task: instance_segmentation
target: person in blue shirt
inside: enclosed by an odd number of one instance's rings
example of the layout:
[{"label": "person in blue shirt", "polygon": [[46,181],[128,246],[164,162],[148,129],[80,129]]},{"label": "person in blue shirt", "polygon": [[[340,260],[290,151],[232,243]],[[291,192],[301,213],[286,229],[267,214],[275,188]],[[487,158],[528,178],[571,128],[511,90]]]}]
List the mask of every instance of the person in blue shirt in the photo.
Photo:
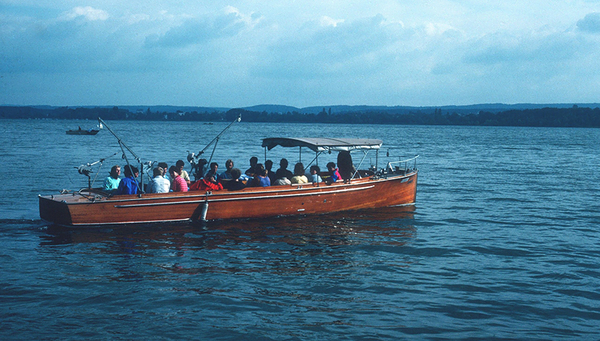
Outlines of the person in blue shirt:
[{"label": "person in blue shirt", "polygon": [[231,172],[234,166],[233,160],[229,159],[225,162],[225,166],[226,170],[218,176],[218,178],[219,180],[224,179],[233,179],[232,172]]},{"label": "person in blue shirt", "polygon": [[335,163],[331,162],[330,162],[326,165],[329,172],[330,177],[328,179],[327,177],[326,183],[330,184],[334,182],[336,182],[341,179],[341,175],[340,175],[338,170],[336,167]]},{"label": "person in blue shirt", "polygon": [[138,177],[139,173],[138,169],[134,166],[126,165],[124,168],[124,172],[125,178],[121,179],[121,181],[117,190],[116,194],[137,194],[138,192],[139,182],[135,179]]}]

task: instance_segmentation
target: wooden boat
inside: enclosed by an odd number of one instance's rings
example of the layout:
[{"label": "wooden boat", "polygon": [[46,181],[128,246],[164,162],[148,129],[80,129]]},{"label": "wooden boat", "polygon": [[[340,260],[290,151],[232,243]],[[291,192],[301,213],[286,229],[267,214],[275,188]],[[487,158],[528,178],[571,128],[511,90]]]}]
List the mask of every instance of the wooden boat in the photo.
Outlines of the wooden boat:
[{"label": "wooden boat", "polygon": [[[416,157],[407,160],[388,162],[384,168],[378,170],[376,166],[370,169],[355,171],[351,180],[346,182],[340,181],[329,184],[325,182],[264,187],[247,187],[241,190],[199,191],[139,194],[135,195],[111,195],[96,189],[83,189],[73,193],[45,196],[39,195],[39,206],[41,218],[51,223],[69,226],[83,226],[184,221],[259,218],[294,215],[316,214],[414,204],[416,198],[417,180]],[[371,139],[277,138],[268,138],[263,140],[263,147],[269,150],[277,146],[307,148],[317,153],[313,161],[317,161],[320,153],[345,152],[360,150],[364,152],[363,161],[370,150],[375,150],[379,159],[379,151],[382,141]]]},{"label": "wooden boat", "polygon": [[100,131],[97,129],[93,129],[85,130],[79,129],[77,130],[67,130],[66,133],[68,135],[95,135]]}]

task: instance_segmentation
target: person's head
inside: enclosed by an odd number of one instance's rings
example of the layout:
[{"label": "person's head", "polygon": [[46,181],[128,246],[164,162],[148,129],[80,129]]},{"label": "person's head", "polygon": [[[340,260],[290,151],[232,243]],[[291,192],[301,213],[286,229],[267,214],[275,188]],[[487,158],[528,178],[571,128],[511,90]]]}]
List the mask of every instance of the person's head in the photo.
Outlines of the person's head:
[{"label": "person's head", "polygon": [[166,162],[159,162],[157,166],[163,168],[164,171],[166,172],[169,168]]},{"label": "person's head", "polygon": [[237,168],[232,168],[231,171],[232,179],[238,179],[241,175],[241,171]]},{"label": "person's head", "polygon": [[284,158],[283,157],[280,161],[280,166],[282,169],[286,169],[288,166],[288,160]]},{"label": "person's head", "polygon": [[117,165],[115,165],[111,168],[110,175],[110,176],[116,179],[117,178],[118,178],[121,172],[121,166]]},{"label": "person's head", "polygon": [[153,171],[153,175],[154,177],[159,176],[163,176],[164,174],[164,169],[161,167],[155,167]]},{"label": "person's head", "polygon": [[127,165],[124,168],[124,173],[125,177],[137,177],[139,173],[139,171],[135,166],[131,166]]},{"label": "person's head", "polygon": [[264,165],[260,163],[257,163],[254,169],[255,170],[255,174],[263,176],[263,174],[265,170]]},{"label": "person's head", "polygon": [[300,163],[296,163],[294,169],[294,175],[299,176],[304,174],[304,169],[303,164],[299,162]]},{"label": "person's head", "polygon": [[315,165],[314,165],[310,167],[310,170],[311,174],[318,174],[320,173],[320,169],[319,166]]},{"label": "person's head", "polygon": [[169,172],[172,177],[175,178],[180,175],[180,171],[178,167],[174,166],[172,166],[169,168]]},{"label": "person's head", "polygon": [[185,164],[183,160],[178,160],[176,163],[176,167],[181,171],[184,167]]},{"label": "person's head", "polygon": [[216,172],[218,169],[218,164],[216,162],[212,162],[210,165],[210,169],[214,172]]},{"label": "person's head", "polygon": [[250,164],[253,168],[254,167],[256,166],[258,162],[258,158],[255,156],[254,156],[250,158]]},{"label": "person's head", "polygon": [[264,165],[266,170],[270,171],[271,170],[273,165],[273,161],[271,160],[266,160]]},{"label": "person's head", "polygon": [[231,170],[233,168],[234,164],[232,160],[230,159],[228,159],[225,163],[226,170]]},{"label": "person's head", "polygon": [[329,162],[328,164],[327,162],[327,166],[326,164],[328,170],[331,171],[335,170],[336,167],[334,162]]}]

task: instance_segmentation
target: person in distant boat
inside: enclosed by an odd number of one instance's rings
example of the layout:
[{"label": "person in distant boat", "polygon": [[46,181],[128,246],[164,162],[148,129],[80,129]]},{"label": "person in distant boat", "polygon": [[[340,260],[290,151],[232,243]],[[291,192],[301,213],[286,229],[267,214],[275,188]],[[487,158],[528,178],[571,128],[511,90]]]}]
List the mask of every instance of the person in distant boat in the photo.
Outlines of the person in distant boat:
[{"label": "person in distant boat", "polygon": [[215,184],[218,182],[218,172],[217,174],[218,169],[218,165],[216,162],[212,162],[210,165],[210,169],[206,174],[204,177],[204,179]]},{"label": "person in distant boat", "polygon": [[110,174],[105,180],[103,186],[103,190],[107,192],[112,192],[117,190],[119,186],[121,180],[119,177],[121,173],[121,167],[118,165],[114,165],[111,169]]},{"label": "person in distant boat", "polygon": [[125,177],[121,180],[118,188],[115,194],[137,194],[138,192],[139,182],[135,179],[138,177],[139,173],[138,169],[134,166],[126,165],[124,168],[124,173]]},{"label": "person in distant boat", "polygon": [[170,175],[173,180],[172,180],[171,184],[171,188],[173,192],[187,192],[188,190],[188,186],[186,181],[180,176],[179,172],[179,168],[175,166],[171,166],[169,170]]},{"label": "person in distant boat", "polygon": [[302,163],[296,163],[295,167],[294,168],[294,175],[290,180],[292,185],[293,184],[299,184],[308,183],[308,179],[307,178],[304,174],[304,167]]},{"label": "person in distant boat", "polygon": [[170,181],[164,178],[165,171],[162,167],[158,167],[153,169],[153,178],[149,184],[149,193],[168,193],[170,189]]},{"label": "person in distant boat", "polygon": [[225,162],[225,166],[226,170],[222,173],[218,175],[218,179],[219,181],[222,180],[233,179],[231,172],[234,166],[233,160],[229,159]]},{"label": "person in distant boat", "polygon": [[258,163],[258,159],[256,156],[254,156],[249,159],[250,164],[250,168],[245,171],[245,174],[250,177],[254,177],[254,175],[256,172],[256,170],[255,169]]},{"label": "person in distant boat", "polygon": [[183,160],[179,160],[176,162],[176,166],[178,169],[178,174],[181,176],[188,186],[189,186],[191,182],[188,172],[183,169],[185,164]]},{"label": "person in distant boat", "polygon": [[331,162],[330,161],[327,165],[327,168],[329,172],[329,178],[327,178],[326,182],[329,184],[335,182],[336,182],[341,179],[341,175],[340,175],[338,170],[336,167],[335,163]]},{"label": "person in distant boat", "polygon": [[310,180],[314,183],[318,183],[323,181],[319,174],[320,173],[320,169],[319,166],[315,165],[314,165],[310,167],[310,172],[311,176]]},{"label": "person in distant boat", "polygon": [[285,177],[290,180],[294,175],[292,172],[287,169],[288,165],[288,160],[284,158],[283,157],[280,161],[280,168],[277,170],[275,175],[276,179],[279,179]]}]

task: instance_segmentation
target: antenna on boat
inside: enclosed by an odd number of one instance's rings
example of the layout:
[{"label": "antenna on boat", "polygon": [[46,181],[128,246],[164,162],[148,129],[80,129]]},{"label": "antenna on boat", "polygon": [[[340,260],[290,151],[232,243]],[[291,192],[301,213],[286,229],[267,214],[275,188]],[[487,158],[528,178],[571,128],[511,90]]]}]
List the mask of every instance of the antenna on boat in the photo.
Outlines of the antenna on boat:
[{"label": "antenna on boat", "polygon": [[[124,159],[126,160],[127,166],[131,172],[131,166],[126,154],[125,151],[126,148],[140,165],[140,170],[144,170],[143,169],[143,165],[141,160],[121,139],[110,127],[105,121],[98,117],[98,120],[100,124],[105,126],[108,130],[117,140],[122,151]],[[143,183],[143,171],[141,171],[140,181],[138,184],[138,188],[139,194],[143,192],[142,188],[141,183]]]},{"label": "antenna on boat", "polygon": [[220,137],[236,122],[241,122],[241,114],[239,114],[237,118],[226,127],[214,138],[200,151],[196,154],[192,153],[188,155],[187,159],[192,165],[192,170],[198,167],[198,160],[210,146],[214,143],[214,146],[210,157],[207,164],[210,164]]}]

